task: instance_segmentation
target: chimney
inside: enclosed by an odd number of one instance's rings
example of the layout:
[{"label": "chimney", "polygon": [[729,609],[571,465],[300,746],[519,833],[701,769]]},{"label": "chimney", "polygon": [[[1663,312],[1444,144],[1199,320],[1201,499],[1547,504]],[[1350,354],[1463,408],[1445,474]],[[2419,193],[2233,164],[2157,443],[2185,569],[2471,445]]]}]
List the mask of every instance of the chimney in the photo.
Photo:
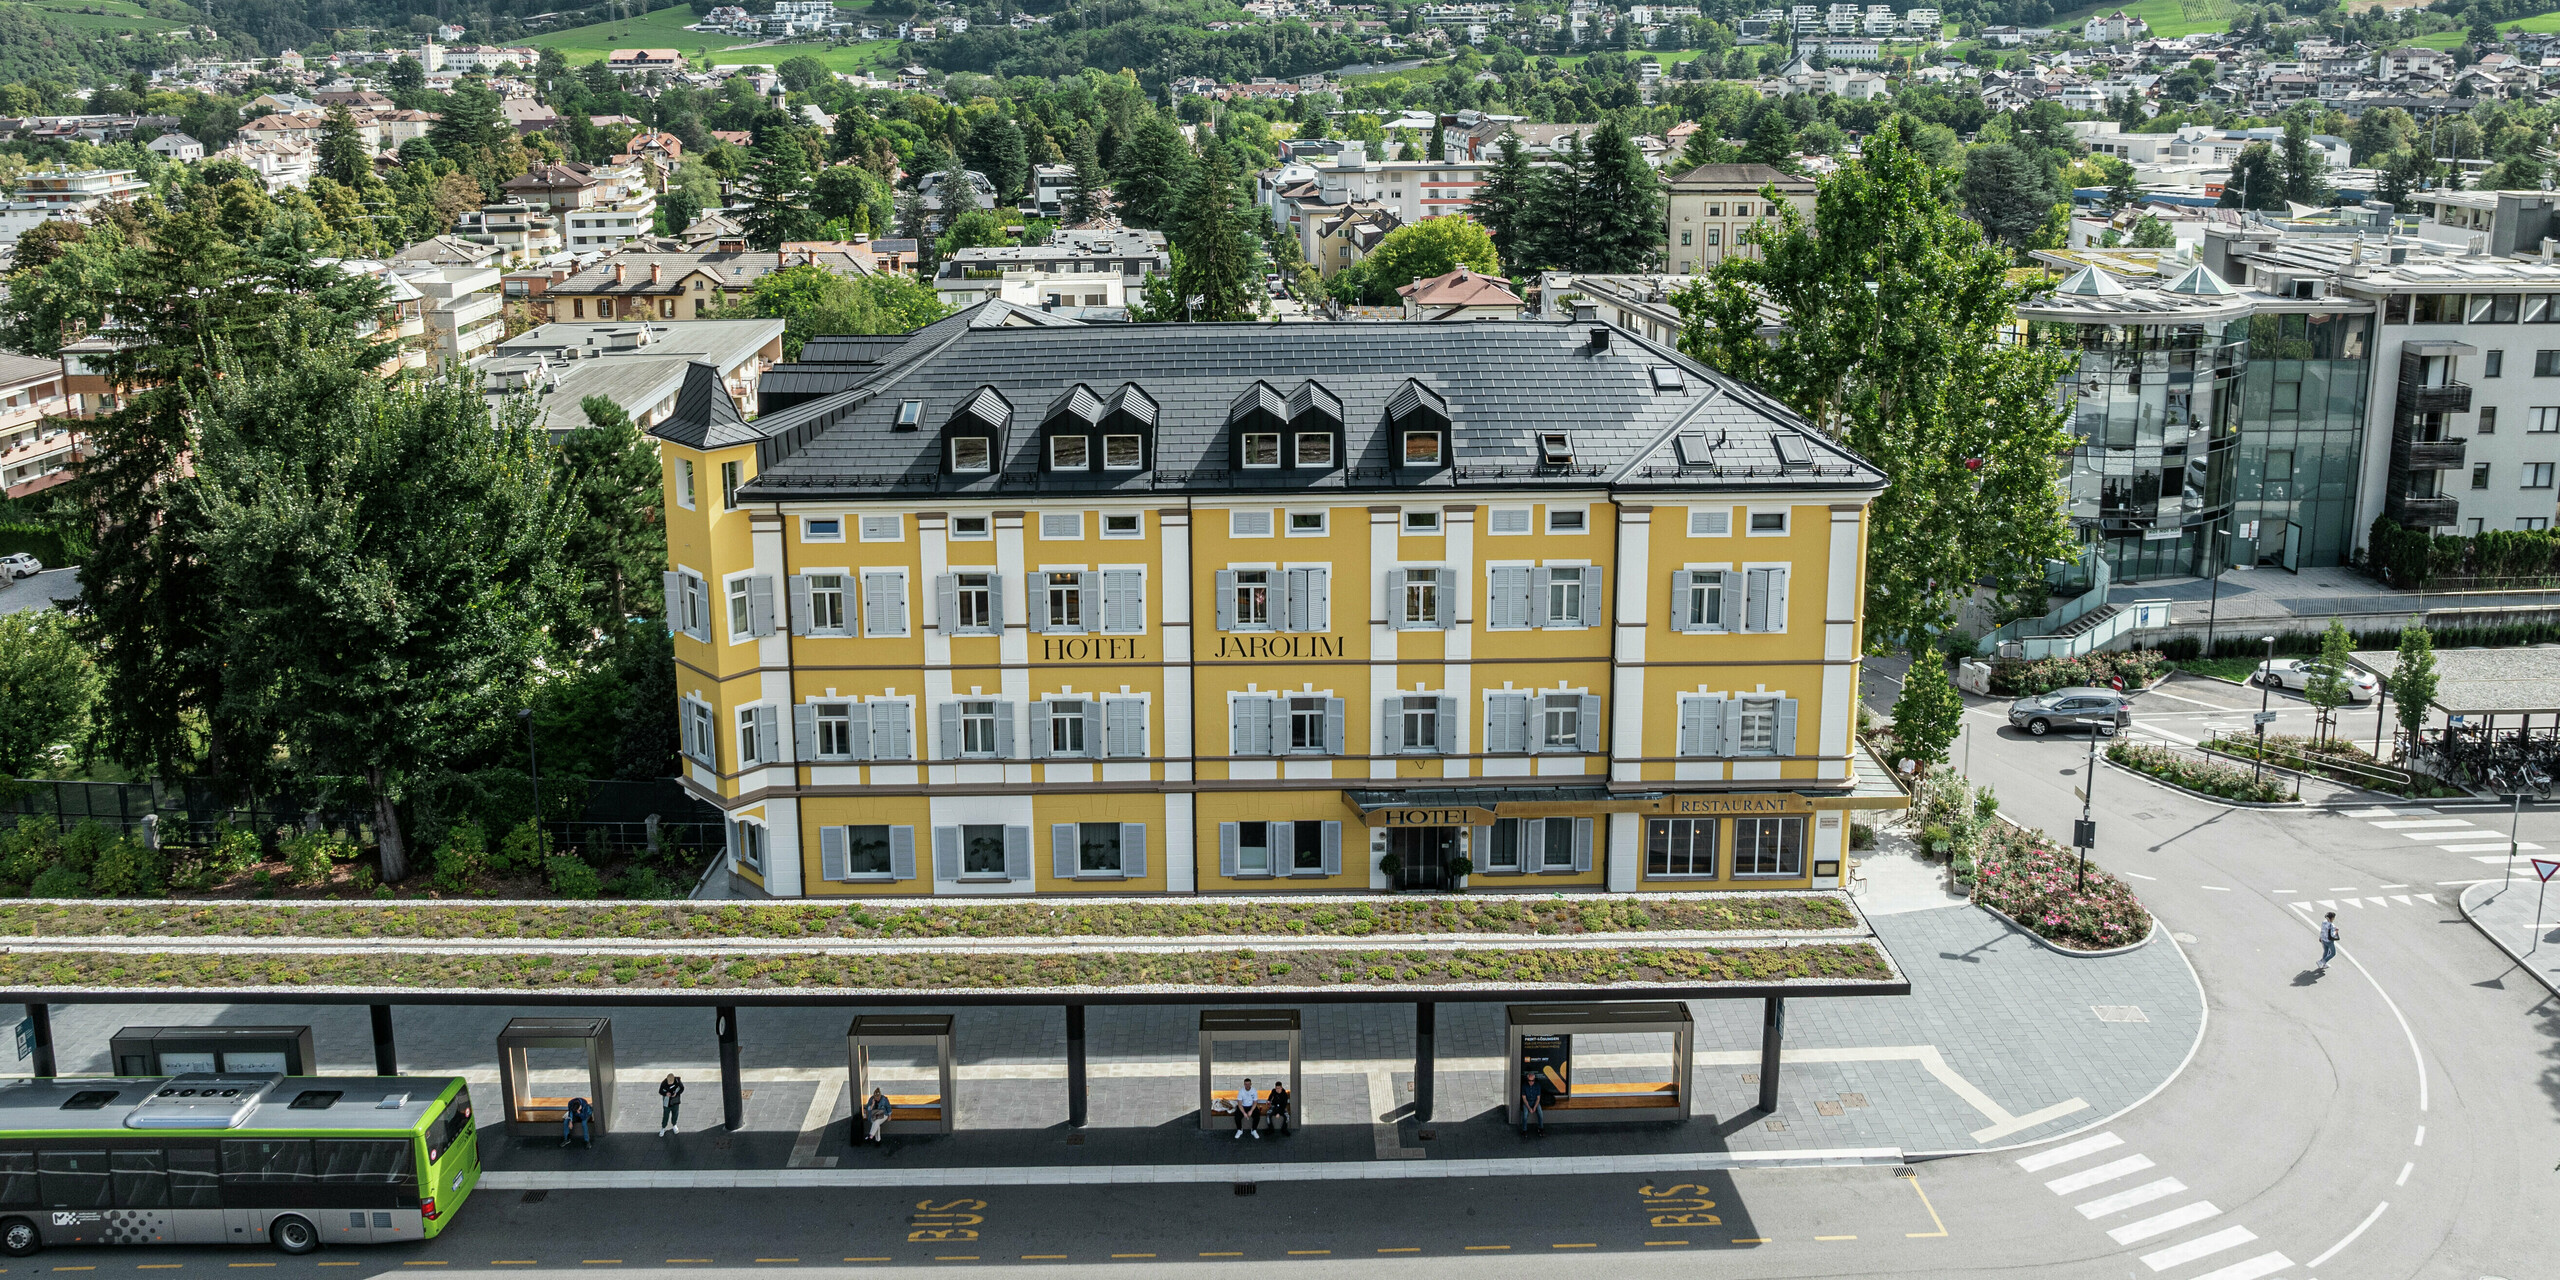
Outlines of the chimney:
[{"label": "chimney", "polygon": [[617,285],[626,284],[627,274],[627,264],[616,262],[614,266],[614,280]]},{"label": "chimney", "polygon": [[663,284],[663,264],[653,261],[650,265],[650,281],[652,285]]}]

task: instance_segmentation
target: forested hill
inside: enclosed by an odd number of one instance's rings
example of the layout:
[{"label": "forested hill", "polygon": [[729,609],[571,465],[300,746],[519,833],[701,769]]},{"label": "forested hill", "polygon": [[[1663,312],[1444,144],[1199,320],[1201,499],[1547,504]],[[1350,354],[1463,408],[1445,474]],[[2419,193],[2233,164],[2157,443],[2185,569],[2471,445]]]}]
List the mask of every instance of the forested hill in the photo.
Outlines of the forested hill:
[{"label": "forested hill", "polygon": [[[588,6],[576,0],[430,0],[192,0],[219,32],[247,36],[265,53],[315,44],[333,29],[370,28],[392,34],[416,32],[421,23],[449,22],[499,38],[521,29],[517,21],[532,14],[555,12],[574,14]],[[684,0],[643,0],[621,6],[634,14],[670,7]]]},{"label": "forested hill", "polygon": [[[1261,23],[1226,31],[1207,30],[1209,6],[1167,0],[1113,0],[1063,13],[1047,25],[1024,31],[991,24],[913,48],[934,67],[946,71],[970,71],[1002,76],[1074,77],[1088,67],[1114,72],[1124,69],[1168,76],[1202,75],[1222,80],[1243,80],[1255,76],[1291,77],[1336,69],[1372,54],[1345,36],[1319,34],[1300,22]],[[1220,4],[1218,16],[1232,16],[1232,10]]]},{"label": "forested hill", "polygon": [[68,87],[92,78],[119,76],[132,67],[165,65],[176,60],[182,51],[201,51],[200,45],[143,32],[124,39],[117,32],[83,30],[46,18],[40,11],[18,5],[0,5],[0,83],[26,83],[41,79]]}]

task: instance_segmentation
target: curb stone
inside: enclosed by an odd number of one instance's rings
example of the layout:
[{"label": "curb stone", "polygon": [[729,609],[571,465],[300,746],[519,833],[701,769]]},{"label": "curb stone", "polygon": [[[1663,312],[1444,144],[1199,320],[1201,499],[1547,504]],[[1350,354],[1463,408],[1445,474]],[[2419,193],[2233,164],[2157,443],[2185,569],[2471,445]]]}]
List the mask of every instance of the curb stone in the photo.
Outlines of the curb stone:
[{"label": "curb stone", "polygon": [[2310,807],[2307,801],[2298,800],[2269,802],[2235,801],[2196,790],[2153,776],[2106,759],[2103,752],[2097,758],[2109,768],[2151,785],[2187,795],[2209,803],[2232,808],[2272,810],[2279,809],[2301,809]]},{"label": "curb stone", "polygon": [[2527,962],[2524,956],[2482,923],[2472,910],[2472,895],[2491,889],[2491,883],[2484,882],[2465,889],[2457,898],[2457,904],[2465,920],[2538,982],[2556,996],[2560,996],[2560,983],[2556,983],[2552,977]]},{"label": "curb stone", "polygon": [[[2141,940],[2122,947],[2103,950],[2089,951],[2066,948],[2045,938],[2001,910],[1986,903],[1975,902],[1974,905],[2016,928],[2046,950],[2074,958],[2089,959],[2104,958],[2122,955],[2141,949],[2161,934],[2163,927],[2157,915],[2153,915],[2153,928]],[[2144,910],[2149,913],[2147,905]]]}]

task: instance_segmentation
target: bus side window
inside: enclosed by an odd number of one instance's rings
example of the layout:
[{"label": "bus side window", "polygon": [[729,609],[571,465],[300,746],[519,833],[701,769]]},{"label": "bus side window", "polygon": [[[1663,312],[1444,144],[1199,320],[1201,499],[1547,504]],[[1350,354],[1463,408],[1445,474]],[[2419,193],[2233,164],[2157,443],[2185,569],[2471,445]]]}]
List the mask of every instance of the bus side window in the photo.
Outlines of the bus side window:
[{"label": "bus side window", "polygon": [[316,1139],[320,1182],[327,1184],[362,1184],[415,1187],[414,1156],[410,1139]]},{"label": "bus side window", "polygon": [[215,1148],[211,1146],[172,1149],[167,1152],[171,1198],[169,1207],[181,1209],[218,1209],[222,1207]]},{"label": "bus side window", "polygon": [[313,1181],[313,1151],[309,1139],[227,1139],[222,1142],[224,1182],[238,1184],[292,1184],[307,1183]]},{"label": "bus side window", "polygon": [[40,1207],[36,1155],[31,1151],[0,1151],[0,1209],[31,1209]]},{"label": "bus side window", "polygon": [[111,1153],[114,1205],[121,1209],[164,1209],[170,1207],[169,1179],[165,1154],[160,1150],[122,1150]]},{"label": "bus side window", "polygon": [[106,1151],[57,1151],[40,1152],[38,1157],[41,1192],[45,1206],[54,1209],[105,1209],[110,1207],[109,1163]]}]

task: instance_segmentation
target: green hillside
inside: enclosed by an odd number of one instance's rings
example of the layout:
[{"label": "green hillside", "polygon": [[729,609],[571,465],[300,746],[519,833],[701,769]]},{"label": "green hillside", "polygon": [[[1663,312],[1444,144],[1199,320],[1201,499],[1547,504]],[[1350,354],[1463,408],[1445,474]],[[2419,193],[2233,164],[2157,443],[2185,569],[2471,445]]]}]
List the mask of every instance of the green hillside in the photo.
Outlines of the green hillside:
[{"label": "green hillside", "polygon": [[2224,32],[2243,7],[2229,0],[2134,0],[2130,3],[2107,3],[2074,10],[2058,17],[2050,24],[2056,28],[2076,31],[2089,19],[2121,10],[2148,23],[2154,36],[2173,38],[2204,31]]},{"label": "green hillside", "polygon": [[676,48],[689,58],[707,53],[715,65],[772,65],[800,55],[815,57],[834,71],[849,72],[895,63],[897,41],[886,40],[835,47],[822,42],[763,45],[751,38],[687,31],[685,26],[697,20],[689,7],[677,6],[627,20],[611,21],[536,35],[524,42],[532,46],[558,48],[572,65],[602,60],[613,48]]},{"label": "green hillside", "polygon": [[132,31],[155,32],[183,29],[187,25],[152,16],[130,0],[8,0],[2,7],[17,9],[39,15],[64,27],[85,33]]}]

